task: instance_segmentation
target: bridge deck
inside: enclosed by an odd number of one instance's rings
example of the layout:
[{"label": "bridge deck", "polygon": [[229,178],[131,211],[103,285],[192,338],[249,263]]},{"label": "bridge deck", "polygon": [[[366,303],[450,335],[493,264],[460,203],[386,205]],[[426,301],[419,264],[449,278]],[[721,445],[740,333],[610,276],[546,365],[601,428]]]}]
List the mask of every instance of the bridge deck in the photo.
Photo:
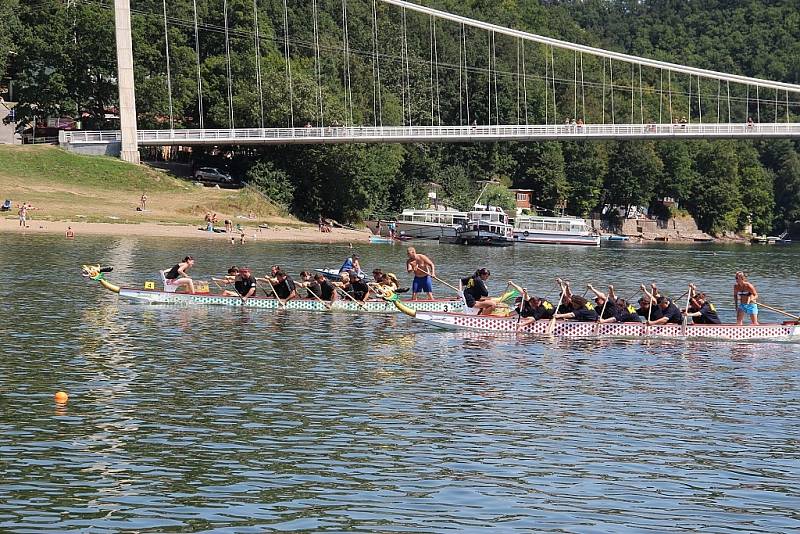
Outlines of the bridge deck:
[{"label": "bridge deck", "polygon": [[[362,143],[470,142],[564,140],[591,139],[685,139],[736,138],[800,138],[800,123],[719,124],[713,123],[694,123],[690,124],[649,124],[531,125],[456,126],[320,127],[286,128],[138,130],[138,145],[183,145],[306,144]],[[120,131],[63,131],[60,137],[62,143],[105,143],[121,140]]]}]

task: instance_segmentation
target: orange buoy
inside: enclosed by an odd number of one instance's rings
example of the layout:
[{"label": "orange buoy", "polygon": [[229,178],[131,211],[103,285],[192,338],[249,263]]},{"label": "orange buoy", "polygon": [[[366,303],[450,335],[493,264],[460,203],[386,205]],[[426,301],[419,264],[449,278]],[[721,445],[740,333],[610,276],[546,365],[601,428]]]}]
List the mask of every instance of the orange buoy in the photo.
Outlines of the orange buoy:
[{"label": "orange buoy", "polygon": [[67,393],[62,391],[57,391],[54,396],[54,399],[57,404],[66,404],[69,398]]}]

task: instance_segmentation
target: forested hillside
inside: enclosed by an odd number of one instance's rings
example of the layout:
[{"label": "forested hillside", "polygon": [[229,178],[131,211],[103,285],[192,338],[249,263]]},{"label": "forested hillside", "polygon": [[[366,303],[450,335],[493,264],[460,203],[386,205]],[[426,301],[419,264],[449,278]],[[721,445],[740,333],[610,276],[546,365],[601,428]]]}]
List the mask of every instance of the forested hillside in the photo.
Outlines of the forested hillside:
[{"label": "forested hillside", "polygon": [[[622,88],[612,94],[601,84],[607,63],[582,57],[581,76],[597,82],[575,88],[576,56],[556,51],[548,61],[541,45],[526,44],[525,101],[520,101],[520,43],[502,35],[489,42],[487,33],[440,21],[433,30],[429,18],[408,12],[404,26],[400,9],[377,2],[379,86],[374,83],[376,65],[371,0],[346,0],[350,62],[343,61],[343,0],[289,0],[286,21],[291,59],[291,100],[287,75],[283,0],[257,0],[228,0],[228,36],[225,40],[222,0],[168,0],[169,81],[167,77],[162,1],[132,0],[138,120],[142,128],[199,127],[212,128],[335,124],[346,125],[562,123],[565,117],[578,117],[590,123],[615,122],[669,122],[675,117],[742,122],[752,114],[763,121],[786,120],[787,106],[774,93],[761,96],[780,105],[757,107],[745,87],[731,87],[732,109],[714,99],[721,87],[705,87],[701,103],[681,96],[693,90],[685,77],[670,79],[675,99],[666,107],[660,71],[643,72],[641,90],[629,65],[613,63]],[[647,205],[664,196],[676,197],[706,231],[741,230],[751,218],[756,232],[779,231],[800,217],[800,142],[780,141],[558,142],[451,145],[359,145],[268,147],[237,151],[230,165],[235,173],[245,175],[301,217],[315,218],[319,214],[352,221],[422,203],[430,181],[441,185],[441,196],[462,207],[474,201],[478,181],[496,177],[506,184],[536,190],[538,207],[551,208],[565,200],[571,213],[584,215],[604,205]],[[800,11],[796,0],[519,1],[438,0],[421,2],[453,13],[560,39],[681,64],[800,84]],[[0,0],[0,50],[7,46],[13,54],[0,54],[0,65],[15,82],[19,118],[30,121],[36,116],[82,116],[85,128],[110,127],[103,116],[116,105],[113,3],[108,0]],[[789,119],[797,123],[800,106],[794,94]],[[431,35],[436,38],[436,70],[431,68]],[[199,23],[196,42],[193,14],[195,4]],[[195,44],[199,43],[200,92]],[[260,39],[254,40],[256,12]],[[459,69],[467,61],[468,75]]]}]

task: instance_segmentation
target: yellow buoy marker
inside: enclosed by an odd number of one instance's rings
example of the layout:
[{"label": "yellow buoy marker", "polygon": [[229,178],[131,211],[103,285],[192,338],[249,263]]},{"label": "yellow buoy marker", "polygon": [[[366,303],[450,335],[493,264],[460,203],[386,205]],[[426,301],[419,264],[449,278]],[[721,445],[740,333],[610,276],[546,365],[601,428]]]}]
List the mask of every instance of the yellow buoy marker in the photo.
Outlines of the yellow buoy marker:
[{"label": "yellow buoy marker", "polygon": [[57,404],[66,404],[68,400],[69,397],[67,393],[62,391],[57,391],[54,396],[54,399]]}]

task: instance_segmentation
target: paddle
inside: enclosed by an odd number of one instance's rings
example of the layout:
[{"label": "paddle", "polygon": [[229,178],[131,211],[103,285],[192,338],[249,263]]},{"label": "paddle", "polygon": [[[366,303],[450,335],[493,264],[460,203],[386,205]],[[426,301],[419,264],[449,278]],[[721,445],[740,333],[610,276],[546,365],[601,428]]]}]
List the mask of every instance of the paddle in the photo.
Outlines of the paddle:
[{"label": "paddle", "polygon": [[222,296],[237,296],[244,305],[245,301],[244,297],[236,292],[236,295],[228,295],[224,294],[229,291],[225,289],[217,282],[222,281],[228,283],[230,283],[228,279],[217,279],[212,277],[211,279],[214,284],[222,291]]},{"label": "paddle", "polygon": [[606,295],[603,306],[599,315],[597,323],[594,325],[593,334],[594,336],[598,336],[601,323],[600,321],[603,319],[603,315],[607,305],[609,297],[610,296]]},{"label": "paddle", "polygon": [[[280,304],[282,308],[285,308],[285,302],[281,300],[274,288],[271,282],[267,278],[263,278],[261,279],[265,281],[269,287],[272,293],[277,300]],[[262,291],[264,291],[265,295],[269,296],[269,294],[261,287]],[[258,287],[258,278],[256,278],[256,284]]]},{"label": "paddle", "polygon": [[795,320],[800,320],[800,316],[796,316],[778,308],[773,307],[758,301],[757,305],[775,312],[786,316],[791,318]]},{"label": "paddle", "polygon": [[342,294],[354,302],[362,309],[366,311],[366,308],[363,303],[360,302],[347,292],[337,286],[335,286],[336,290],[341,294]]},{"label": "paddle", "polygon": [[313,291],[307,288],[305,289],[308,291],[306,292],[310,294],[325,306],[325,307],[328,311],[332,310],[331,305],[327,304],[324,300]]},{"label": "paddle", "polygon": [[689,284],[689,288],[687,290],[686,295],[687,293],[687,298],[685,312],[683,316],[682,327],[682,336],[686,337],[687,333],[688,317],[689,306],[692,295],[693,284]]},{"label": "paddle", "polygon": [[640,290],[644,292],[648,299],[648,311],[647,320],[643,326],[643,335],[647,335],[649,332],[648,328],[651,316],[652,307],[654,303],[654,299],[650,293],[647,293],[645,285],[641,283]]},{"label": "paddle", "polygon": [[561,289],[559,300],[554,312],[553,316],[550,320],[545,333],[548,335],[552,335],[555,327],[556,319],[555,315],[557,314],[565,294],[565,289],[563,284],[560,278],[555,281],[557,281]]},{"label": "paddle", "polygon": [[452,289],[458,294],[460,295],[461,293],[459,289],[452,285],[442,280],[438,277],[435,275],[431,274],[430,276],[435,280]]}]

